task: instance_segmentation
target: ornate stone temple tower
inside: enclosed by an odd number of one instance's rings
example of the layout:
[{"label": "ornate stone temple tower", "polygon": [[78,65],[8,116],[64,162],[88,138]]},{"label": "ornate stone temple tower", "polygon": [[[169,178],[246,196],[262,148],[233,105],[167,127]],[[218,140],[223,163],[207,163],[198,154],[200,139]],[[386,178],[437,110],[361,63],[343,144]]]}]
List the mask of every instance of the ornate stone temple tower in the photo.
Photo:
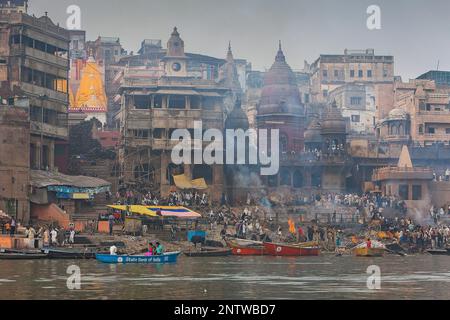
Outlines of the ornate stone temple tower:
[{"label": "ornate stone temple tower", "polygon": [[350,174],[351,161],[347,153],[347,143],[346,139],[347,133],[346,126],[346,122],[337,106],[335,100],[327,109],[323,115],[321,124],[322,150],[321,160],[323,168],[322,175],[321,188],[326,191],[331,192],[344,192],[346,188],[346,179]]},{"label": "ornate stone temple tower", "polygon": [[275,61],[265,77],[260,102],[257,109],[257,127],[260,129],[280,129],[280,151],[284,153],[289,153],[293,152],[298,153],[302,151],[304,147],[304,107],[301,100],[295,74],[287,63],[280,43],[278,52],[276,56]]}]

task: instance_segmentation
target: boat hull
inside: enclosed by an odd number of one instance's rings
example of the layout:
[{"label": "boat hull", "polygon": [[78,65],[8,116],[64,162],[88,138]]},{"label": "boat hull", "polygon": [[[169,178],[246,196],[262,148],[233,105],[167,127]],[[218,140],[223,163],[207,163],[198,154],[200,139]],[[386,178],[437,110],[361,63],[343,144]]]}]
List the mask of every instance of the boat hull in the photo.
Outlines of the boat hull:
[{"label": "boat hull", "polygon": [[355,256],[368,257],[380,257],[384,255],[385,251],[385,249],[381,248],[370,248],[365,247],[361,248],[355,248],[354,250],[354,254]]},{"label": "boat hull", "polygon": [[273,243],[264,243],[265,250],[269,255],[278,256],[316,256],[320,255],[320,247],[307,247],[290,245]]},{"label": "boat hull", "polygon": [[80,251],[52,249],[42,249],[43,253],[48,255],[48,258],[53,259],[95,259],[96,256],[94,252],[90,251]]},{"label": "boat hull", "polygon": [[428,253],[434,255],[450,255],[450,249],[431,249],[427,250]]},{"label": "boat hull", "polygon": [[141,263],[146,264],[155,264],[172,263],[176,263],[180,252],[172,252],[161,255],[147,256],[116,255],[102,254],[96,254],[96,259],[101,262],[105,263],[116,264]]},{"label": "boat hull", "polygon": [[227,245],[231,248],[232,254],[233,255],[253,256],[256,255],[263,255],[267,254],[264,245],[240,245],[237,243],[231,241],[227,241]]},{"label": "boat hull", "polygon": [[28,254],[24,253],[0,253],[0,260],[31,260],[42,259],[46,259],[49,257],[45,254],[37,253]]}]

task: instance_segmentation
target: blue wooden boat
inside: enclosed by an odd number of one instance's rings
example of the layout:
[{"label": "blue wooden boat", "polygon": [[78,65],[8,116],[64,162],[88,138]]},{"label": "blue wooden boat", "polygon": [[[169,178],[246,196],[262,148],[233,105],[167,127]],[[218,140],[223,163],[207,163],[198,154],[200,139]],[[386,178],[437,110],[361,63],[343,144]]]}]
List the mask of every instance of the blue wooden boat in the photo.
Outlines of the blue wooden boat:
[{"label": "blue wooden boat", "polygon": [[180,252],[169,252],[162,255],[147,256],[141,255],[120,255],[100,254],[96,254],[96,259],[104,263],[108,263],[115,264],[120,263],[124,264],[129,263],[157,263],[155,264],[162,263],[176,263]]}]

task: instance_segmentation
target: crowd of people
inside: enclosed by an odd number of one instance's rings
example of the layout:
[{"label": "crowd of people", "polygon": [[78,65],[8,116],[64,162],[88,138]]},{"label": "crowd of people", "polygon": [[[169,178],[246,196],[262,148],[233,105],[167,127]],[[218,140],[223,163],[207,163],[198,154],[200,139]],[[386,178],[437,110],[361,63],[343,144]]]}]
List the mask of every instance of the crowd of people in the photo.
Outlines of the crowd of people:
[{"label": "crowd of people", "polygon": [[37,231],[31,226],[27,226],[25,232],[25,237],[31,240],[38,239],[42,239],[43,246],[44,248],[51,247],[62,247],[68,245],[73,245],[75,242],[75,231],[73,228],[65,229],[62,227],[58,228],[54,227],[42,227]]},{"label": "crowd of people", "polygon": [[122,192],[117,192],[115,198],[115,203],[123,205],[136,205],[157,206],[159,205],[178,206],[205,207],[210,205],[208,194],[190,190],[188,191],[174,191],[170,192],[169,196],[165,198],[160,196],[160,194],[148,191],[138,192],[128,191]]}]

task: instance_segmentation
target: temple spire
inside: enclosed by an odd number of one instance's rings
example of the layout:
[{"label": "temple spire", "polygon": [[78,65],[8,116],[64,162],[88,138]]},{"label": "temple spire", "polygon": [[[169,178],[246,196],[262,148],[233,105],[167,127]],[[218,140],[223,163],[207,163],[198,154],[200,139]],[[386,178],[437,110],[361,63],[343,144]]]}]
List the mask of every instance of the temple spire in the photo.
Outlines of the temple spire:
[{"label": "temple spire", "polygon": [[281,40],[279,40],[279,47],[275,60],[281,62],[285,62],[285,57],[283,51],[282,52]]},{"label": "temple spire", "polygon": [[184,42],[181,38],[179,33],[177,27],[174,27],[173,31],[169,40],[167,44],[167,52],[166,56],[171,57],[183,57],[185,56],[184,49]]},{"label": "temple spire", "polygon": [[226,57],[227,62],[233,62],[234,60],[234,59],[231,46],[231,41],[229,41],[228,51],[227,54],[227,59]]},{"label": "temple spire", "polygon": [[403,145],[397,166],[400,168],[413,168],[413,166],[408,148],[406,145]]}]

